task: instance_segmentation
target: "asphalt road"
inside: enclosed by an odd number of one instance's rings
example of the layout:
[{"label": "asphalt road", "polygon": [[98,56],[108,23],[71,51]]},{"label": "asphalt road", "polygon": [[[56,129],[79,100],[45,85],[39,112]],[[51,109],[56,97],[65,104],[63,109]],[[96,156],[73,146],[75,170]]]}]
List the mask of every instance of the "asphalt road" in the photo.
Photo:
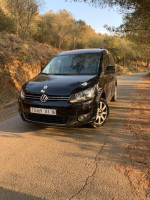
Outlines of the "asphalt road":
[{"label": "asphalt road", "polygon": [[41,200],[43,199],[50,200],[54,199],[59,200],[81,199],[82,200],[135,200],[141,198],[134,191],[131,186],[127,177],[115,167],[124,162],[124,154],[126,145],[132,142],[135,142],[133,138],[125,133],[124,128],[125,121],[128,114],[128,108],[134,95],[135,95],[134,90],[136,84],[141,84],[144,82],[141,76],[144,74],[134,74],[132,75],[123,76],[118,78],[118,101],[110,103],[110,114],[108,122],[102,127],[98,129],[86,128],[61,128],[55,127],[45,128],[35,125],[22,122],[18,114],[16,116],[4,121],[0,122],[0,200]]}]

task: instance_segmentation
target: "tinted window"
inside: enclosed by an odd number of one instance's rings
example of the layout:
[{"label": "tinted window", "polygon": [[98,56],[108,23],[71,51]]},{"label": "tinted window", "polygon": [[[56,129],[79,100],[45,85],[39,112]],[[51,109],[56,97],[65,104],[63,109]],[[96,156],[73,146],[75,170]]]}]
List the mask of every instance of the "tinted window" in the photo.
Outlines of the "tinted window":
[{"label": "tinted window", "polygon": [[107,53],[104,51],[103,53],[103,57],[102,66],[104,73],[105,73],[109,64],[109,61]]},{"label": "tinted window", "polygon": [[99,70],[100,62],[101,55],[97,53],[89,54],[88,52],[88,54],[70,55],[60,56],[56,56],[45,68],[42,72],[42,73],[49,74],[70,74],[94,74],[92,75],[98,74]]},{"label": "tinted window", "polygon": [[115,66],[115,64],[112,56],[111,53],[108,53],[109,59],[109,65],[114,66]]}]

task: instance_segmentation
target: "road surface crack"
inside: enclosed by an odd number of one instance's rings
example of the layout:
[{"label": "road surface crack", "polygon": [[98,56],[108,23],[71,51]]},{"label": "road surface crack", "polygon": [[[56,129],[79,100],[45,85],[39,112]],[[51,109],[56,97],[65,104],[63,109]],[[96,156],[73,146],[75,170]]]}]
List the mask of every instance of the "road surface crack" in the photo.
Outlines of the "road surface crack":
[{"label": "road surface crack", "polygon": [[81,189],[71,196],[69,199],[70,200],[72,199],[83,191],[88,184],[88,180],[93,177],[96,173],[98,166],[98,160],[97,162],[98,157],[101,153],[103,149],[107,142],[108,135],[105,136],[107,137],[105,137],[103,146],[101,147],[99,151],[95,157],[94,161],[95,165],[95,168],[91,175],[89,175],[86,179],[84,184]]}]

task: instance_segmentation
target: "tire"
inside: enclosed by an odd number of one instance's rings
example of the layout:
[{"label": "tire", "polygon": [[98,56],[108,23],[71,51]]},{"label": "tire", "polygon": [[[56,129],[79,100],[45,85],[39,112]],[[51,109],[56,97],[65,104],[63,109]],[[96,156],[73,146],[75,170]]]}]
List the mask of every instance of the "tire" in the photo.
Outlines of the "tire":
[{"label": "tire", "polygon": [[106,100],[105,100],[101,98],[98,104],[97,113],[96,112],[96,117],[95,121],[90,124],[92,126],[90,127],[97,128],[101,126],[104,125],[109,115],[109,108],[107,103]]},{"label": "tire", "polygon": [[113,102],[117,101],[117,86],[115,86],[114,96],[112,97],[111,101]]}]

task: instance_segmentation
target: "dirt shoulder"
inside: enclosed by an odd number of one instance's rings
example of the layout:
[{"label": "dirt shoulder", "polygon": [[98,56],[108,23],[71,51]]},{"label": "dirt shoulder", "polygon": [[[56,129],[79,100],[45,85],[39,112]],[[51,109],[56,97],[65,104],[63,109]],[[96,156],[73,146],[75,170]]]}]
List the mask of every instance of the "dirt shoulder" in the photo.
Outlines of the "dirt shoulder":
[{"label": "dirt shoulder", "polygon": [[40,73],[41,69],[41,67],[46,65],[56,54],[60,53],[60,50],[46,44],[39,43],[31,41],[27,42],[25,42],[20,38],[17,36],[13,34],[4,33],[0,33],[0,98],[0,107],[7,105],[16,100],[20,91],[22,85],[26,82],[30,80],[38,74]]},{"label": "dirt shoulder", "polygon": [[126,122],[125,129],[126,129],[126,133],[129,134],[134,137],[136,142],[127,146],[127,149],[125,153],[125,157],[126,163],[123,163],[122,166],[117,167],[127,175],[132,186],[138,194],[142,193],[146,196],[146,200],[150,200],[150,77],[146,76],[147,77],[143,77],[145,82],[142,86],[142,84],[136,85],[136,94],[131,106],[129,109],[129,116]]},{"label": "dirt shoulder", "polygon": [[18,111],[18,106],[17,101],[14,101],[10,103],[5,105],[6,106],[0,106],[0,122],[8,119],[16,115]]}]

